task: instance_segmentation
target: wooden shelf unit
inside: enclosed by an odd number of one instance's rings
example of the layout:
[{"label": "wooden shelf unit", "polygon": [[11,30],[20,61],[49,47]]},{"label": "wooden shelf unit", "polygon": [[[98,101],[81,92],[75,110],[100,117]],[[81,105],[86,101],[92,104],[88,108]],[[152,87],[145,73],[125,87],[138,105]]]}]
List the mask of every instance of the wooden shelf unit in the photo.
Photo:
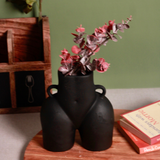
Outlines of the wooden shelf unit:
[{"label": "wooden shelf unit", "polygon": [[[48,86],[52,84],[51,63],[50,37],[50,33],[49,22],[48,17],[43,17],[41,22],[38,22],[38,18],[31,17],[33,18],[22,18],[4,19],[0,19],[0,42],[1,46],[0,53],[0,79],[3,72],[9,74],[9,80],[10,96],[4,98],[11,101],[11,107],[3,107],[1,104],[1,96],[0,99],[0,113],[11,113],[34,112],[39,112],[41,107],[42,106],[34,106],[34,103],[29,106],[23,106],[17,107],[16,78],[15,73],[20,72],[25,72],[30,73],[38,71],[42,71],[44,74],[44,86],[45,98],[49,97],[48,96],[47,91]],[[3,88],[5,94],[5,87],[4,89]],[[5,81],[1,83],[5,83]],[[0,85],[3,86],[3,84]],[[23,95],[23,90],[22,93]]]}]

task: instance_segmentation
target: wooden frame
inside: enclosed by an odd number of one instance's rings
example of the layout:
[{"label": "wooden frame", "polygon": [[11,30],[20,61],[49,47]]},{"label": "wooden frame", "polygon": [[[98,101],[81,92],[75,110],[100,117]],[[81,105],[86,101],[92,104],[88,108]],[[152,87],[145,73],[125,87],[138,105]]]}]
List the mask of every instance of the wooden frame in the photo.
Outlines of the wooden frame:
[{"label": "wooden frame", "polygon": [[38,18],[22,18],[4,19],[0,19],[0,43],[1,47],[0,52],[0,74],[5,72],[9,73],[10,90],[11,108],[2,108],[3,106],[0,107],[0,113],[13,113],[36,112],[40,111],[41,106],[36,106],[24,107],[22,106],[18,108],[17,105],[15,77],[15,72],[26,71],[43,71],[44,73],[45,98],[48,97],[47,90],[48,86],[52,84],[51,65],[51,61],[50,38],[50,33],[49,22],[48,17],[43,17],[41,22],[38,22]]}]

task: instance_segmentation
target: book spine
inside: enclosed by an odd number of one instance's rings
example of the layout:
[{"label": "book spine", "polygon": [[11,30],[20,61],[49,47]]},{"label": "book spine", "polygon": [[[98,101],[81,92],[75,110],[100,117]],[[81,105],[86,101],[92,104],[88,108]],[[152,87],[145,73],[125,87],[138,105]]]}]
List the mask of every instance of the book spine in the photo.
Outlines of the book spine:
[{"label": "book spine", "polygon": [[160,135],[157,136],[151,139],[151,144],[156,144],[154,143],[160,142]]},{"label": "book spine", "polygon": [[[138,133],[137,130],[132,127],[129,126],[125,123],[121,121],[120,120],[120,125],[135,135],[144,141],[149,144],[151,144],[151,139],[150,139],[141,132],[139,131]],[[154,140],[153,141],[154,143]],[[152,144],[153,144],[153,143],[152,142]]]},{"label": "book spine", "polygon": [[143,154],[148,152],[152,152],[158,150],[160,150],[160,143],[152,145],[150,145],[146,143],[137,137],[127,130],[121,126],[119,121],[118,120],[117,126],[120,132],[124,135],[127,140],[132,146],[139,154]]},{"label": "book spine", "polygon": [[119,120],[118,123],[117,127],[118,129],[126,139],[137,152],[137,153],[141,154],[141,152],[139,151],[141,151],[137,145],[137,141],[138,141],[136,137],[131,133],[121,126]]},{"label": "book spine", "polygon": [[[141,107],[137,109],[121,115],[124,119],[125,119],[134,127],[142,133],[137,135],[136,133],[137,131],[133,133],[130,129],[130,131],[134,134],[142,139],[146,142],[151,145],[156,143],[160,140],[158,140],[160,137],[159,138],[155,138],[155,136],[160,135],[160,123],[159,114],[158,114],[160,110],[160,101],[158,101],[153,103],[152,103],[148,105]],[[153,112],[153,108],[152,110],[153,106],[154,107],[154,111]],[[145,135],[145,139],[143,138]]]},{"label": "book spine", "polygon": [[148,152],[152,152],[158,150],[160,150],[160,144],[154,144],[156,145],[152,145],[147,147],[140,148],[140,154],[147,153]]}]

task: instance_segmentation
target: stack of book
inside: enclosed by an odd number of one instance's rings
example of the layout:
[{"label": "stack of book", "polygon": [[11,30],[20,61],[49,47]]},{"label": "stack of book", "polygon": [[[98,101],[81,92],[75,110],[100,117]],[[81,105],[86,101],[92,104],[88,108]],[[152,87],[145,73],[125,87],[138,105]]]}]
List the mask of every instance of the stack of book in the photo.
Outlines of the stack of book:
[{"label": "stack of book", "polygon": [[144,153],[153,151],[160,150],[160,101],[158,101],[148,105],[129,112],[121,115],[122,117],[118,122],[118,128],[120,131],[128,141],[139,154],[143,154]]}]

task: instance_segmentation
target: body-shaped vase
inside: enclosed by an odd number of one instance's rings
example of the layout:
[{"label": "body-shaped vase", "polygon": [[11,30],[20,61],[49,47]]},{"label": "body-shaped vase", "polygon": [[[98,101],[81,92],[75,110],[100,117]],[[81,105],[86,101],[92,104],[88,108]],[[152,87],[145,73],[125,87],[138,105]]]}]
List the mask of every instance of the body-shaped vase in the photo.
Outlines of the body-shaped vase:
[{"label": "body-shaped vase", "polygon": [[[60,72],[58,72],[59,84],[49,86],[48,91],[49,96],[44,102],[42,106],[41,113],[41,120],[43,135],[43,140],[44,148],[51,151],[65,151],[69,149],[73,146],[75,137],[75,132],[78,128],[81,138],[82,142],[82,146],[88,150],[95,151],[99,151],[107,149],[111,146],[112,142],[112,138],[114,121],[114,117],[113,108],[109,100],[105,96],[106,91],[104,87],[100,85],[94,85],[93,78],[93,72],[88,73],[87,75],[71,76],[65,76]],[[49,91],[53,88],[57,88],[57,93],[53,94]],[[96,89],[101,89],[103,93],[96,92]]]}]

